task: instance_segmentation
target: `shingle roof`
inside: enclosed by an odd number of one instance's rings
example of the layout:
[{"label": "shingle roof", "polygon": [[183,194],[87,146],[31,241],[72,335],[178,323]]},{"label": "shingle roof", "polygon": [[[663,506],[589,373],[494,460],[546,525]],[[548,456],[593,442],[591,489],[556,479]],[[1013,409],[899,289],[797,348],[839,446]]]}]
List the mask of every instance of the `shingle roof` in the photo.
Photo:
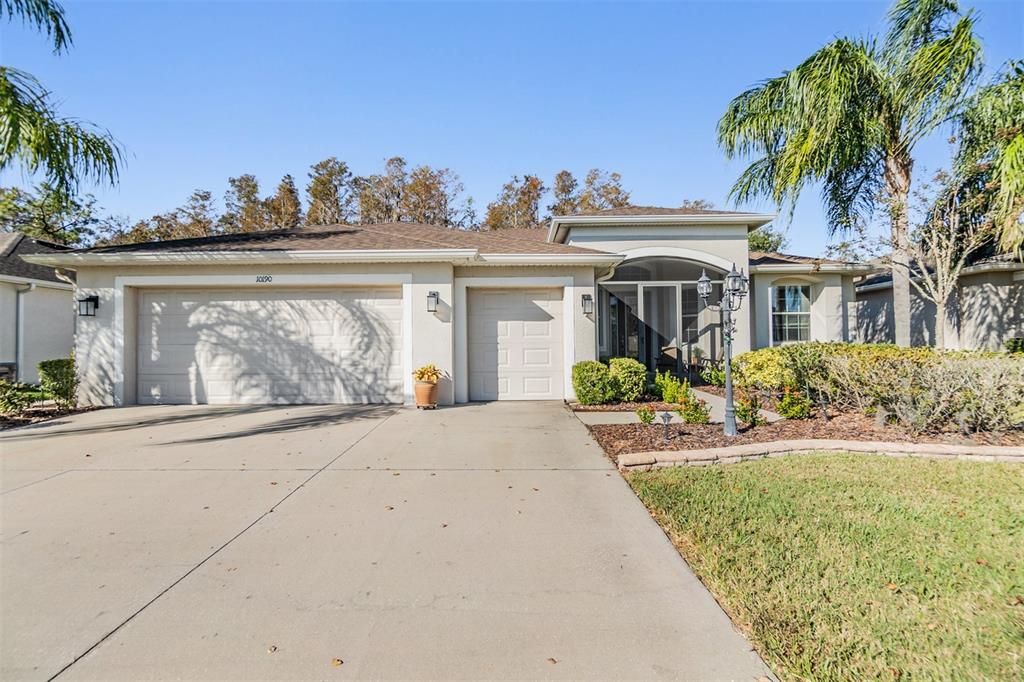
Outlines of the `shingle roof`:
[{"label": "shingle roof", "polygon": [[60,252],[67,251],[65,247],[29,237],[16,232],[0,234],[0,275],[45,281],[67,283],[57,276],[54,268],[30,263],[22,259],[21,256],[30,254]]},{"label": "shingle roof", "polygon": [[747,212],[725,211],[714,209],[706,209],[682,207],[674,208],[669,207],[637,206],[630,206],[594,211],[585,212],[581,215],[604,216],[670,216],[674,215],[683,216],[720,215],[753,216],[760,214]]},{"label": "shingle roof", "polygon": [[750,251],[749,256],[750,265],[807,264],[844,264],[843,261],[821,258],[817,258],[793,255],[776,252],[768,252]]},{"label": "shingle roof", "polygon": [[101,247],[81,250],[77,253],[160,253],[252,251],[386,250],[451,249],[469,248],[476,249],[482,254],[593,254],[602,252],[541,240],[545,230],[531,230],[529,236],[522,235],[528,230],[468,231],[415,223],[385,223],[369,225],[334,225],[238,234]]}]

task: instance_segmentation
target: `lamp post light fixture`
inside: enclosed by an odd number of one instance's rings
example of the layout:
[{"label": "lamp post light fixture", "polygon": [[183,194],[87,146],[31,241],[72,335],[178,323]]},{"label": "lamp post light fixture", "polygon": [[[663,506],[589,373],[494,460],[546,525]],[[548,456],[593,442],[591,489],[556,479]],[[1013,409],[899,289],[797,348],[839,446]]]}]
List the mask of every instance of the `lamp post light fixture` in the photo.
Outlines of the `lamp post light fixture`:
[{"label": "lamp post light fixture", "polygon": [[660,418],[663,422],[664,426],[664,442],[668,444],[669,438],[669,426],[672,416],[667,410],[661,414]]},{"label": "lamp post light fixture", "polygon": [[[724,435],[735,436],[737,432],[731,365],[732,343],[735,326],[733,319],[733,313],[738,311],[743,297],[747,294],[749,281],[743,270],[737,271],[734,263],[730,271],[726,276],[722,298],[717,306],[722,318],[721,324],[724,344],[725,402]],[[703,270],[697,285],[698,295],[707,307],[715,307],[708,302],[712,291],[712,282]]]},{"label": "lamp post light fixture", "polygon": [[594,300],[592,294],[583,294],[581,300],[582,307],[582,311],[584,315],[592,315],[594,312]]},{"label": "lamp post light fixture", "polygon": [[79,316],[95,316],[97,308],[99,307],[99,297],[96,295],[91,295],[77,300]]},{"label": "lamp post light fixture", "polygon": [[439,300],[439,292],[435,291],[430,291],[427,295],[427,313],[436,313],[438,308]]}]

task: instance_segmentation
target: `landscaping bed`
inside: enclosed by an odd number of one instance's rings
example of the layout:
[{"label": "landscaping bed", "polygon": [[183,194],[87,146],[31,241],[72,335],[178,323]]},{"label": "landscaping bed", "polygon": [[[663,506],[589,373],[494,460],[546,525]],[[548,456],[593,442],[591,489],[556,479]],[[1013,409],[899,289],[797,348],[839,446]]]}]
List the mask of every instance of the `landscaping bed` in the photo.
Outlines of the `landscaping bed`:
[{"label": "landscaping bed", "polygon": [[738,436],[724,437],[721,424],[687,424],[673,423],[669,425],[669,441],[664,440],[665,427],[660,424],[645,425],[641,423],[593,425],[588,427],[596,440],[614,462],[620,454],[661,450],[694,450],[784,440],[825,439],[868,441],[946,443],[950,444],[1018,446],[1024,448],[1024,431],[1018,429],[997,433],[977,433],[970,436],[954,433],[913,434],[900,427],[892,425],[879,425],[874,418],[855,413],[834,413],[828,422],[819,419],[787,420],[751,427],[740,424]]},{"label": "landscaping bed", "polygon": [[0,430],[8,429],[46,421],[91,410],[96,408],[90,407],[67,410],[58,409],[55,405],[43,405],[29,408],[18,414],[0,414]]},{"label": "landscaping bed", "polygon": [[1020,557],[1024,555],[1024,465],[880,458],[832,454],[761,460],[728,467],[675,468],[625,474],[628,482],[691,566],[781,679],[1021,679],[1024,674],[1024,587]]}]

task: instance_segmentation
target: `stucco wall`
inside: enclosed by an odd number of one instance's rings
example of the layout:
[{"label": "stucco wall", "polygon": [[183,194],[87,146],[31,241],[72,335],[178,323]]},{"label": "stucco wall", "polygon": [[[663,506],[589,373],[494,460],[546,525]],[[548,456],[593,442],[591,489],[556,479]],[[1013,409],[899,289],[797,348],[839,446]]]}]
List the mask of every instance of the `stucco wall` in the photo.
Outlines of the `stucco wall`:
[{"label": "stucco wall", "polygon": [[773,273],[757,273],[753,276],[751,287],[752,323],[754,327],[754,348],[771,346],[771,287],[788,285],[810,285],[811,302],[810,313],[810,338],[814,341],[852,341],[852,322],[856,316],[853,298],[852,277],[836,274],[796,275]]},{"label": "stucco wall", "polygon": [[[727,271],[733,263],[738,268],[749,269],[749,256],[746,225],[707,226],[689,225],[659,225],[590,227],[584,225],[572,227],[566,243],[577,246],[624,254],[627,258],[657,256],[679,257],[704,263]],[[750,327],[742,313],[734,339],[734,353],[743,352],[751,347]]]},{"label": "stucco wall", "polygon": [[[945,342],[947,348],[980,349],[999,350],[1006,339],[1024,334],[1024,282],[1013,281],[1013,273],[1003,271],[962,276],[959,288],[952,301],[946,325]],[[859,341],[871,343],[894,342],[894,320],[892,306],[892,288],[884,288],[857,292],[857,337]],[[911,342],[915,345],[936,345],[936,306],[912,288]]]},{"label": "stucco wall", "polygon": [[[30,383],[37,383],[39,379],[37,366],[40,361],[69,357],[73,346],[75,312],[72,291],[37,284],[35,289],[22,294],[23,318],[21,360],[19,370],[19,380]],[[16,342],[17,290],[26,286],[0,282],[0,362],[16,362]]]},{"label": "stucco wall", "polygon": [[[82,268],[78,273],[79,295],[97,295],[101,299],[96,317],[80,317],[76,346],[81,382],[80,399],[84,404],[113,405],[116,385],[121,384],[125,405],[135,401],[135,349],[136,288],[124,287],[124,329],[114,329],[115,277],[229,275],[251,277],[254,283],[256,275],[411,275],[411,301],[412,329],[402,329],[412,340],[412,368],[433,362],[446,374],[441,384],[439,398],[444,405],[455,401],[455,277],[487,277],[500,279],[530,277],[572,277],[572,283],[565,293],[575,303],[585,291],[593,294],[593,269],[588,267],[500,267],[454,268],[448,264],[309,265],[223,266],[158,266],[106,268]],[[582,359],[594,357],[596,343],[593,322],[582,315],[581,306],[574,304],[575,353]],[[440,299],[437,313],[426,312],[426,300],[429,291],[437,291]],[[123,368],[115,361],[118,339],[123,347]]]}]

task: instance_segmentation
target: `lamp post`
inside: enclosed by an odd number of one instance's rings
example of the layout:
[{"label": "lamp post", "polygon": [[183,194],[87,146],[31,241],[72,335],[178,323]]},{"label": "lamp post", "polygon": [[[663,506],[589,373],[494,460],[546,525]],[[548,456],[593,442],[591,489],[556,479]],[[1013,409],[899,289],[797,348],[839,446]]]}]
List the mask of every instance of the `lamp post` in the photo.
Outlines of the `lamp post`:
[{"label": "lamp post", "polygon": [[[724,435],[729,436],[737,436],[737,431],[731,369],[732,337],[735,330],[732,314],[739,310],[742,298],[746,295],[748,288],[748,279],[742,271],[737,272],[734,264],[725,278],[725,284],[721,301],[717,304],[722,320],[722,331],[724,343],[725,400]],[[712,292],[712,282],[703,270],[697,285],[698,295],[707,307],[714,307],[707,302]]]}]

